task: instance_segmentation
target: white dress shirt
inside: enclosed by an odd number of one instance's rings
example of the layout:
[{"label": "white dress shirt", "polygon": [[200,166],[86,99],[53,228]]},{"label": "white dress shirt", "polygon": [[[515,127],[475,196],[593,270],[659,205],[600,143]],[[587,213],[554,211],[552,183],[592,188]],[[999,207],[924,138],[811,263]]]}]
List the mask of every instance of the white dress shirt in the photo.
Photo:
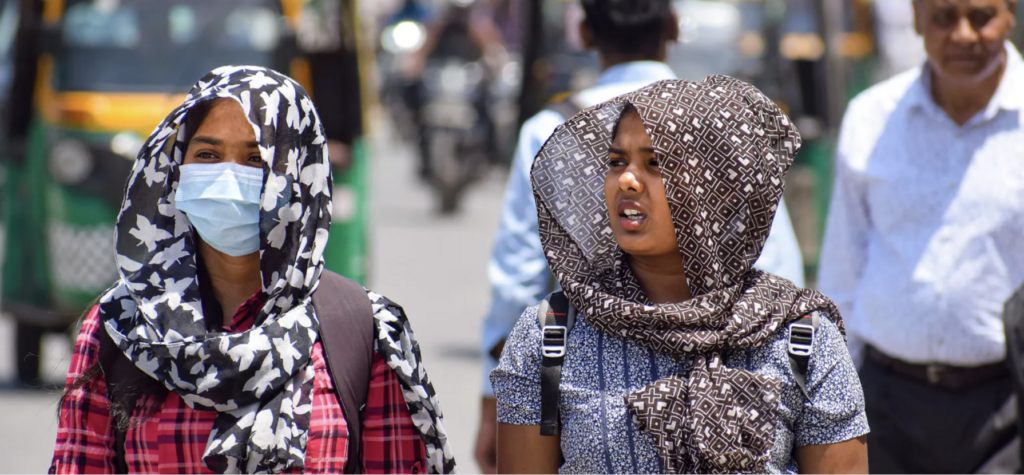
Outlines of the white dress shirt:
[{"label": "white dress shirt", "polygon": [[998,89],[986,108],[960,127],[935,103],[930,93],[930,69],[926,66],[904,73],[863,92],[850,103],[842,125],[836,161],[836,183],[821,257],[819,289],[836,302],[846,322],[852,356],[861,359],[865,342],[890,356],[914,363],[941,363],[960,366],[976,366],[1001,361],[1005,356],[1002,310],[1005,301],[1024,280],[1024,64],[1017,50],[1007,42],[1007,66]]},{"label": "white dress shirt", "polygon": [[[498,364],[488,353],[498,342],[507,337],[526,308],[537,304],[551,289],[554,283],[539,239],[536,206],[529,174],[534,158],[549,137],[566,119],[553,110],[544,110],[532,117],[522,127],[505,194],[503,209],[488,270],[492,293],[491,307],[484,319],[481,332],[482,376],[482,395],[492,396],[489,374]],[[666,63],[651,61],[638,61],[616,65],[603,72],[594,87],[575,94],[574,101],[581,106],[591,106],[644,87],[655,82],[675,78],[675,74]],[[787,210],[782,200],[775,217],[770,234],[755,267],[788,279],[799,286],[803,286],[803,262]]]}]

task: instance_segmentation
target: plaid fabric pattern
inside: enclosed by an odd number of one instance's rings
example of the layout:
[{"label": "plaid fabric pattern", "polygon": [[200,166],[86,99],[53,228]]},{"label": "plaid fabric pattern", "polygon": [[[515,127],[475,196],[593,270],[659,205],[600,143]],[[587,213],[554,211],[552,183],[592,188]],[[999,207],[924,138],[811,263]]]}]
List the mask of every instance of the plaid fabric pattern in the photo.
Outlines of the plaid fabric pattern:
[{"label": "plaid fabric pattern", "polygon": [[[157,412],[139,424],[132,426],[126,434],[125,459],[131,473],[211,473],[202,462],[202,455],[214,423],[217,412],[190,409],[175,393],[169,393]],[[415,428],[404,399],[399,379],[380,356],[374,355],[363,431],[364,473],[420,473],[426,465],[426,450]],[[115,452],[113,431],[104,379],[100,376],[70,394],[61,406],[58,433],[50,473],[113,473]],[[321,344],[317,342],[311,350],[315,374],[308,442],[306,448],[305,469],[306,473],[342,473],[348,456],[347,426],[326,365]],[[77,339],[67,380],[69,385],[98,360],[99,352],[98,332],[103,331],[97,309],[93,309],[84,322]],[[245,331],[261,307],[254,298],[239,308],[228,331]]]}]

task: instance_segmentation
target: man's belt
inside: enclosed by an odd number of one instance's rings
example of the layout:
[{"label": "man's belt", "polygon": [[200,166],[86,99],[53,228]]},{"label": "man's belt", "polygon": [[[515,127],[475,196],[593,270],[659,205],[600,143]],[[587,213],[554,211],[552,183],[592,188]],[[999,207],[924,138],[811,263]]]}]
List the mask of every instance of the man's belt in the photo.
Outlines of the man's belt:
[{"label": "man's belt", "polygon": [[939,364],[914,364],[890,357],[868,345],[866,354],[877,363],[895,373],[933,386],[952,391],[956,391],[978,385],[1009,376],[1009,370],[1004,361],[997,363],[974,367],[964,367]]}]

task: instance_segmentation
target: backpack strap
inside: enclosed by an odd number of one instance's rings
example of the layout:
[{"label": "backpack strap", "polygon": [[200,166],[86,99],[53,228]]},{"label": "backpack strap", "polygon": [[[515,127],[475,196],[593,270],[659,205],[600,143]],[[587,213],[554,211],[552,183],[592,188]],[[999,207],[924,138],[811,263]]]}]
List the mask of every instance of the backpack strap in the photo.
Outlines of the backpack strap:
[{"label": "backpack strap", "polygon": [[539,305],[537,315],[542,334],[541,348],[542,352],[541,375],[541,435],[554,436],[559,434],[560,424],[559,408],[560,398],[560,388],[562,365],[566,352],[568,335],[574,325],[576,318],[576,310],[561,290],[548,295]]},{"label": "backpack strap", "polygon": [[561,115],[564,121],[566,121],[573,117],[585,108],[577,104],[576,95],[570,95],[559,101],[551,103],[545,108]]},{"label": "backpack strap", "polygon": [[348,427],[348,456],[344,473],[360,473],[362,469],[362,449],[361,444],[362,412],[365,407],[371,374],[372,359],[374,352],[374,323],[373,310],[365,289],[358,283],[325,269],[321,276],[318,289],[312,301],[320,323],[320,337],[328,369]]},{"label": "backpack strap", "polygon": [[126,431],[122,430],[115,424],[114,430],[115,444],[114,473],[119,474],[128,474],[129,472],[126,461],[125,445],[126,439]]},{"label": "backpack strap", "polygon": [[819,312],[815,311],[790,323],[788,327],[788,351],[791,368],[795,379],[801,391],[807,399],[811,399],[806,386],[806,378],[809,361],[813,348],[813,338],[820,324]]}]

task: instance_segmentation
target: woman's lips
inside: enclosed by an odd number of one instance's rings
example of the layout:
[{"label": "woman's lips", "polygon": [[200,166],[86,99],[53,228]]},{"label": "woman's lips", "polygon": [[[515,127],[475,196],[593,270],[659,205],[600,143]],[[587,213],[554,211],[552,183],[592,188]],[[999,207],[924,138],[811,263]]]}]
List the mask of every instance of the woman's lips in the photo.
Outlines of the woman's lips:
[{"label": "woman's lips", "polygon": [[639,231],[647,219],[647,214],[639,204],[632,200],[623,200],[618,202],[617,207],[617,211],[622,228],[627,231]]}]

